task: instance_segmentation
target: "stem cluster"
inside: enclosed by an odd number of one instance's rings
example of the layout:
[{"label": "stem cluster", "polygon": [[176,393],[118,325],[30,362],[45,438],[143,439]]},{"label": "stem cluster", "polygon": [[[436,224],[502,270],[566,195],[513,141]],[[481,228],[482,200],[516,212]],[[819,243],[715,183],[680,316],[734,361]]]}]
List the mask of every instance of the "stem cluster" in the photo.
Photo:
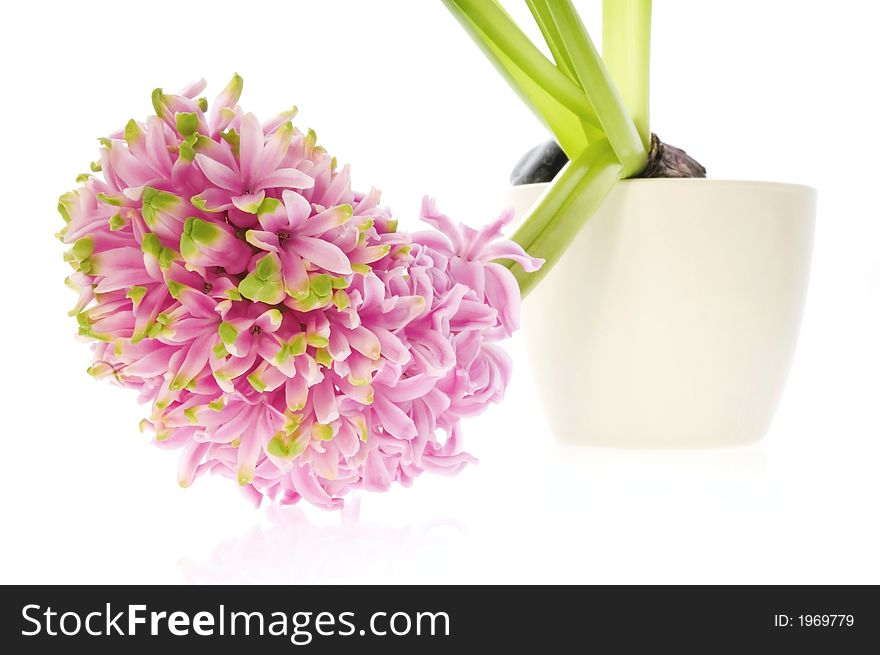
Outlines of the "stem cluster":
[{"label": "stem cluster", "polygon": [[640,174],[647,162],[651,139],[649,120],[649,67],[651,0],[603,0],[603,57],[599,55],[571,0],[525,0],[552,54],[552,61],[542,54],[496,0],[442,0],[533,113],[551,131],[570,160],[529,213],[513,237],[531,256],[545,259],[545,264],[538,272],[528,273],[512,262],[508,262],[524,297],[557,261],[585,222],[589,219],[618,180]]}]

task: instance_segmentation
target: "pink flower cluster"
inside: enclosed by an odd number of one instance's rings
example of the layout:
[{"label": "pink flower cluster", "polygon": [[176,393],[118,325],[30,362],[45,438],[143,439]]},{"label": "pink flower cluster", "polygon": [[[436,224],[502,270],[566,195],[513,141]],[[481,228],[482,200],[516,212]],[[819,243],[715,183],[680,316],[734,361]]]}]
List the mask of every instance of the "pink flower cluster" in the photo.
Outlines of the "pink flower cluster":
[{"label": "pink flower cluster", "polygon": [[496,344],[517,328],[520,297],[513,275],[494,259],[509,258],[533,271],[540,263],[500,236],[509,214],[478,231],[453,223],[425,199],[421,217],[437,229],[411,235],[399,232],[375,189],[363,195],[350,189],[349,171],[317,145],[315,135],[292,127],[295,108],[263,124],[237,106],[243,82],[236,75],[208,111],[201,81],[175,95],[153,92],[154,115],[102,140],[101,159],[91,167],[103,176],[81,175],[82,186],[60,197],[59,210],[67,223],[59,237],[72,248],[64,255],[75,271],[67,281],[80,295],[74,311],[82,335],[95,341],[91,374],[137,389],[153,411],[142,424],[162,447],[182,450],[178,480],[183,487],[208,470],[233,477],[258,504],[264,494],[284,504],[304,499],[322,507],[337,507],[350,489],[385,490],[395,481],[407,485],[424,470],[453,474],[473,459],[461,450],[459,419],[479,413],[501,398],[511,371],[507,356]]}]

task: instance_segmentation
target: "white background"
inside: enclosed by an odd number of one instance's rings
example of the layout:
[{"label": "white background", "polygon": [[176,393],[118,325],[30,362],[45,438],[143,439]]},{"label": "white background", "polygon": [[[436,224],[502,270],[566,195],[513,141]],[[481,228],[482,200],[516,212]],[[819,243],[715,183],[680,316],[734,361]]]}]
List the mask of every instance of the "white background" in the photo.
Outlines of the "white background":
[{"label": "white background", "polygon": [[[412,488],[356,498],[341,515],[303,507],[254,511],[227,479],[205,478],[186,491],[176,485],[176,455],[153,448],[136,428],[143,411],[131,394],[87,377],[88,348],[74,340],[75,322],[64,314],[75,298],[64,286],[56,200],[97,155],[95,138],[151,112],[150,91],[158,85],[172,90],[205,75],[211,98],[236,70],[246,78],[242,106],[266,117],[296,102],[299,127],[314,126],[323,145],[353,167],[356,186],[378,185],[405,228],[414,226],[421,196],[429,192],[454,216],[478,225],[500,212],[510,166],[545,134],[438,1],[154,2],[12,3],[6,7],[0,43],[3,184],[2,422],[0,582],[464,582],[879,583],[880,323],[879,38],[877,8],[867,1],[655,1],[653,61],[653,126],[662,137],[699,157],[714,177],[801,182],[819,187],[820,208],[812,282],[800,346],[785,396],[768,439],[752,448],[701,452],[620,452],[557,446],[544,424],[519,337],[509,345],[518,366],[505,403],[465,425],[467,444],[482,462],[454,479],[423,476]],[[600,38],[598,0],[578,2],[595,38]],[[523,4],[507,1],[523,26],[530,22]]]}]

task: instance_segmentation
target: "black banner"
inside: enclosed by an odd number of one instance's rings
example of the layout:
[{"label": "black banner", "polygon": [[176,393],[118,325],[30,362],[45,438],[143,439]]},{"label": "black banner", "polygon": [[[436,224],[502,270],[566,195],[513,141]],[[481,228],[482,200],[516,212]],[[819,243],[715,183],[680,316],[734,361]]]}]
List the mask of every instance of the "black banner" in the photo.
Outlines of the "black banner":
[{"label": "black banner", "polygon": [[456,648],[491,647],[491,652],[550,652],[548,648],[564,648],[564,652],[629,652],[635,648],[709,653],[737,648],[814,648],[846,652],[880,643],[880,604],[874,587],[453,587],[304,586],[290,587],[53,587],[4,587],[0,616],[5,652],[59,653],[82,648],[89,653],[117,653],[131,645],[161,648],[163,653],[192,653],[204,648],[244,652],[252,647],[258,653],[335,652],[361,647],[396,652],[437,653]]}]

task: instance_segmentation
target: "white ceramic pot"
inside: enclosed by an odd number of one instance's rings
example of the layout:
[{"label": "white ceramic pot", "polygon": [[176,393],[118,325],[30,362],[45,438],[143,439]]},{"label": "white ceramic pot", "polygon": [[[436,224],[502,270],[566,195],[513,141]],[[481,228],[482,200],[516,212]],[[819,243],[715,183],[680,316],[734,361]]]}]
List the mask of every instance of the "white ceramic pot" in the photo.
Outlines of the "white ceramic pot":
[{"label": "white ceramic pot", "polygon": [[[534,375],[551,428],[560,439],[577,443],[621,447],[699,447],[737,445],[757,441],[766,434],[780,399],[795,349],[808,283],[815,220],[816,190],[804,186],[758,182],[662,179],[621,181],[581,231],[557,265],[524,301],[523,319]],[[539,184],[512,188],[508,200],[521,218],[547,186]]]}]

